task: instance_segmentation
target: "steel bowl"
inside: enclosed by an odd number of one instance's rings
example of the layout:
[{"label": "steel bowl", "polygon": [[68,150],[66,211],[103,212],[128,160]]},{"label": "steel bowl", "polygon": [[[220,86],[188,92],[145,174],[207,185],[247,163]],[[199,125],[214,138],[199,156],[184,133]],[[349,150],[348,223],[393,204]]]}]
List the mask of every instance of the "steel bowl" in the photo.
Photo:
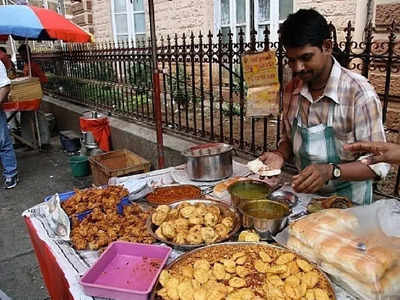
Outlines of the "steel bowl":
[{"label": "steel bowl", "polygon": [[286,205],[290,208],[294,207],[297,203],[298,201],[298,197],[293,193],[288,191],[284,191],[278,190],[279,191],[272,192],[268,197],[268,199],[277,202],[279,202]]},{"label": "steel bowl", "polygon": [[256,200],[250,200],[243,202],[238,208],[242,216],[242,224],[244,228],[253,228],[259,234],[261,239],[266,239],[270,240],[272,237],[274,235],[280,231],[286,226],[288,221],[288,217],[291,212],[290,208],[286,205],[279,202],[272,201],[267,199],[260,199]]},{"label": "steel bowl", "polygon": [[233,172],[232,159],[232,155],[233,147],[230,145],[222,143],[210,143],[195,146],[183,151],[181,154],[187,158],[186,171],[189,178],[194,181],[217,181],[232,176]]},{"label": "steel bowl", "polygon": [[[232,217],[234,222],[233,228],[229,234],[225,238],[216,240],[214,243],[218,243],[230,239],[239,231],[241,224],[240,220],[240,216],[237,211],[233,208],[225,204],[218,201],[210,200],[205,200],[198,199],[194,200],[188,200],[176,202],[169,205],[172,209],[176,207],[183,202],[187,202],[193,205],[199,203],[203,203],[207,205],[215,205],[219,207],[223,217]],[[147,220],[146,226],[148,231],[155,239],[165,243],[171,246],[175,249],[185,251],[205,246],[207,245],[206,243],[196,244],[178,244],[172,241],[164,239],[160,239],[155,233],[157,226],[152,223],[152,214],[150,214]]]},{"label": "steel bowl", "polygon": [[272,188],[265,182],[258,180],[254,180],[251,179],[247,180],[241,180],[229,185],[228,189],[229,195],[230,193],[232,203],[235,208],[239,207],[241,203],[251,200],[266,199]]}]

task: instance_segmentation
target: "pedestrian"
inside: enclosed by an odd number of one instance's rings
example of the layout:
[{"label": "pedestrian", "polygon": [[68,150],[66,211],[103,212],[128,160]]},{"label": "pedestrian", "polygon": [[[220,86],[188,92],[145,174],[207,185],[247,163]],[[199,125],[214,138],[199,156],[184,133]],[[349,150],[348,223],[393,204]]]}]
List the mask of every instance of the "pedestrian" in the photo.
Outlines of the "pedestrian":
[{"label": "pedestrian", "polygon": [[16,71],[14,63],[13,63],[8,55],[6,50],[4,47],[0,47],[0,61],[2,61],[6,69],[7,74],[8,78],[13,79],[16,77]]},{"label": "pedestrian", "polygon": [[391,167],[385,163],[370,165],[363,164],[355,154],[343,150],[343,144],[364,140],[371,141],[386,141],[382,122],[381,103],[374,89],[364,77],[341,66],[332,55],[332,42],[328,23],[324,17],[313,9],[300,9],[285,20],[280,29],[281,39],[288,58],[288,64],[293,73],[293,78],[284,90],[281,140],[276,151],[265,153],[259,158],[272,169],[280,169],[285,161],[293,158],[299,173],[293,177],[292,186],[296,192],[307,193],[316,193],[326,196],[337,194],[359,204],[368,204],[372,202],[372,180],[385,177]]},{"label": "pedestrian", "polygon": [[[1,108],[1,104],[0,106],[0,160],[3,168],[4,186],[5,189],[9,189],[13,188],[17,185],[18,181],[17,168],[17,164],[16,157],[14,149],[7,122],[7,118],[5,112]],[[8,94],[10,90],[10,85],[11,81],[7,76],[6,69],[3,63],[0,60],[0,104],[7,101],[8,99]]]},{"label": "pedestrian", "polygon": [[48,82],[48,79],[38,63],[32,61],[31,51],[29,46],[25,44],[22,44],[18,49],[19,54],[25,62],[23,70],[24,76],[28,76],[31,74],[32,77],[38,77],[41,84],[42,85]]}]

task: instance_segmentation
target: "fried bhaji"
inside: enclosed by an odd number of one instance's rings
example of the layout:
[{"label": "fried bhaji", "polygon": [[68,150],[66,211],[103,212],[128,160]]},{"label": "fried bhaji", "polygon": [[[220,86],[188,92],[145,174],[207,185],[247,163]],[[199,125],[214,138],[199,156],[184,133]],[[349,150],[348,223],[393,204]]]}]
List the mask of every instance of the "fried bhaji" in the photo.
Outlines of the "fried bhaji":
[{"label": "fried bhaji", "polygon": [[[137,203],[124,207],[123,215],[120,215],[114,211],[107,213],[103,212],[98,208],[94,209],[82,222],[76,221],[73,222],[71,232],[71,240],[74,247],[78,250],[82,250],[86,249],[97,250],[106,246],[113,241],[118,240],[123,240],[132,242],[149,243],[153,243],[154,239],[146,229],[146,221],[149,215],[149,212],[144,212]],[[162,234],[161,230],[155,234]]]}]

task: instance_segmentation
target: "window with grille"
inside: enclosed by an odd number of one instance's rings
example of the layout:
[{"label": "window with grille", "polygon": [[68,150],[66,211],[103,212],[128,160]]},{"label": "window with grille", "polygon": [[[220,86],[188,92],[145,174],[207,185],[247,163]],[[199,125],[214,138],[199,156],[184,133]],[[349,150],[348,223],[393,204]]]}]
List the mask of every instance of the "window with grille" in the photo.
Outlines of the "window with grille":
[{"label": "window with grille", "polygon": [[[223,37],[223,42],[227,42],[228,38],[227,34],[230,30],[233,35],[233,42],[238,42],[240,29],[245,33],[244,37],[245,41],[250,41],[250,0],[214,0],[215,31],[221,30]],[[270,32],[270,41],[278,41],[278,34],[279,24],[285,20],[289,14],[293,12],[293,0],[254,0],[254,12],[255,28],[257,32],[257,40],[263,40],[264,36],[263,32],[267,27]]]},{"label": "window with grille", "polygon": [[146,36],[146,28],[144,7],[143,2],[145,0],[112,0],[112,20],[114,40],[117,41],[128,41],[130,45],[137,46],[137,43],[145,40]]}]

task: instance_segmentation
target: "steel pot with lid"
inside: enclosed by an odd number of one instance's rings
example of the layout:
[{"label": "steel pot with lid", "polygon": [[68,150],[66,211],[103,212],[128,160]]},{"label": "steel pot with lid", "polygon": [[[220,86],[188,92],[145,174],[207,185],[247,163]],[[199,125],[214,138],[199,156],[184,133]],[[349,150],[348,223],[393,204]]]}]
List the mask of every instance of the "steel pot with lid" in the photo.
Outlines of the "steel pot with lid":
[{"label": "steel pot with lid", "polygon": [[232,164],[232,155],[233,147],[230,145],[222,143],[209,143],[191,147],[183,151],[182,153],[187,159],[186,171],[189,178],[195,181],[214,181],[223,179],[232,176],[233,171]]},{"label": "steel pot with lid", "polygon": [[80,118],[86,120],[95,120],[100,119],[107,118],[107,116],[99,112],[95,111],[85,111]]}]

